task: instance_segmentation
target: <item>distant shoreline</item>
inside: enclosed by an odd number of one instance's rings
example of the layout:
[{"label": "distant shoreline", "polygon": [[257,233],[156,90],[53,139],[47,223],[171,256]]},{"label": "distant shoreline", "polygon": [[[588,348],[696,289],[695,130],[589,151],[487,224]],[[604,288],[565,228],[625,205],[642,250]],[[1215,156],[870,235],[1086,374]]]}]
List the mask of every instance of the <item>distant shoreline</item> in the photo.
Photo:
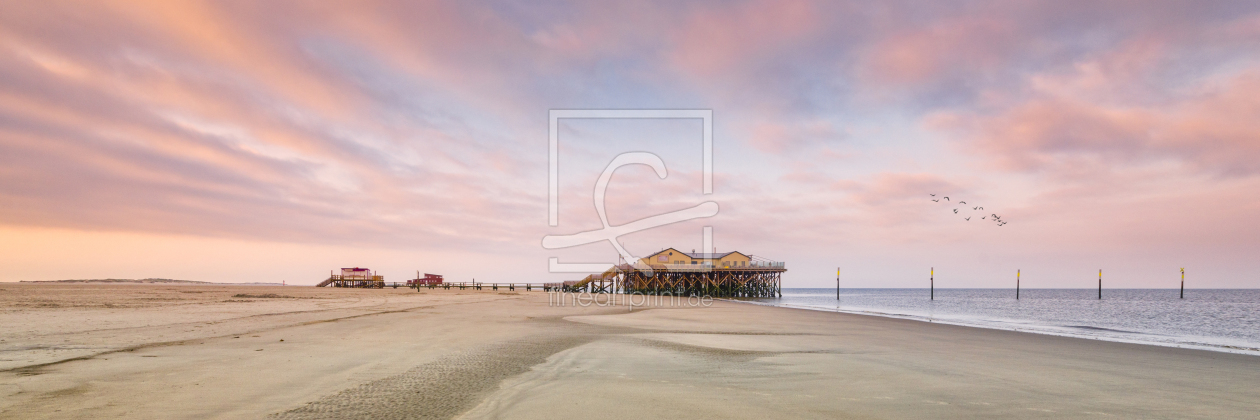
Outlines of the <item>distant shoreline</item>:
[{"label": "distant shoreline", "polygon": [[144,279],[77,279],[55,280],[22,280],[16,283],[66,284],[123,284],[127,285],[146,284],[177,285],[233,285],[237,286],[244,285],[275,286],[281,286],[283,283],[250,282],[246,283],[220,283],[200,281],[168,279],[154,278],[148,278]]}]

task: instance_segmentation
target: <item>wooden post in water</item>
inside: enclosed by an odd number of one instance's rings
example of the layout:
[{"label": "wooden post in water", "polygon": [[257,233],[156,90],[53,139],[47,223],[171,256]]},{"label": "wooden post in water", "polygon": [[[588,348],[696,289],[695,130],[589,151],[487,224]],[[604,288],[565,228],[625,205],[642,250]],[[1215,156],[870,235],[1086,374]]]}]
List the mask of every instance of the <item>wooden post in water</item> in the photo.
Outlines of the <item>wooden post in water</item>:
[{"label": "wooden post in water", "polygon": [[932,267],[930,273],[930,300],[934,300],[934,267]]},{"label": "wooden post in water", "polygon": [[1102,271],[1100,268],[1099,272],[1098,289],[1098,299],[1101,300],[1102,298]]},{"label": "wooden post in water", "polygon": [[1017,282],[1016,295],[1016,299],[1019,300],[1020,296],[1020,271],[1021,270],[1017,269]]},{"label": "wooden post in water", "polygon": [[1181,268],[1181,282],[1180,299],[1184,299],[1184,268]]}]

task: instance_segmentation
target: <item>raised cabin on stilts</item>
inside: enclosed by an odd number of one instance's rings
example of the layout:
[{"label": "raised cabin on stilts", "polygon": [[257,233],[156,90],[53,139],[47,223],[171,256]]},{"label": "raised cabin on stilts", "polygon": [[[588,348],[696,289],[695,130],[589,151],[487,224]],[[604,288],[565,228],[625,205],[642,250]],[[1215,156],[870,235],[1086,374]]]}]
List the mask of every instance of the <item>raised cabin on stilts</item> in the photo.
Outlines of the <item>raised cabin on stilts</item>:
[{"label": "raised cabin on stilts", "polygon": [[377,275],[371,270],[367,268],[351,267],[353,268],[342,268],[340,276],[330,272],[330,277],[316,286],[319,287],[330,286],[337,287],[378,288],[385,287],[384,277]]},{"label": "raised cabin on stilts", "polygon": [[619,264],[600,274],[592,274],[581,280],[555,284],[548,287],[573,292],[608,293],[668,294],[678,296],[753,297],[772,297],[781,296],[781,274],[786,271],[784,263],[765,259],[735,251],[723,253],[709,253],[683,252],[673,248],[667,248],[628,264]]}]

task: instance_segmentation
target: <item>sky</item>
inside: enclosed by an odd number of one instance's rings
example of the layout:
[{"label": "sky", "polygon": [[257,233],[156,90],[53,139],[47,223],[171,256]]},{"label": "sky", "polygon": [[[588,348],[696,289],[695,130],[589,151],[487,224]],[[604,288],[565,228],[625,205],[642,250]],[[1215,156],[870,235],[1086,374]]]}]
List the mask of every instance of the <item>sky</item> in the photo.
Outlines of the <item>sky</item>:
[{"label": "sky", "polygon": [[[0,281],[153,277],[219,282],[316,283],[340,267],[370,267],[393,282],[432,272],[454,281],[542,282],[578,279],[582,274],[550,273],[547,261],[613,263],[618,255],[608,241],[562,249],[543,249],[542,238],[602,228],[594,203],[596,180],[615,157],[628,152],[652,152],[668,167],[664,180],[645,164],[620,167],[605,190],[609,224],[617,225],[714,201],[719,214],[623,235],[618,240],[638,257],[667,247],[703,251],[702,230],[709,225],[717,252],[738,251],[786,264],[784,287],[834,287],[837,267],[843,287],[926,287],[932,269],[937,287],[1012,287],[1017,269],[1026,288],[1094,288],[1100,268],[1109,288],[1174,288],[1184,267],[1189,288],[1260,288],[1260,47],[1260,3],[1229,1],[1002,1],[947,2],[743,1],[708,2],[130,1],[0,2],[0,265]],[[711,110],[713,192],[703,194],[703,119],[563,119],[558,122],[558,225],[548,225],[550,109]]]}]

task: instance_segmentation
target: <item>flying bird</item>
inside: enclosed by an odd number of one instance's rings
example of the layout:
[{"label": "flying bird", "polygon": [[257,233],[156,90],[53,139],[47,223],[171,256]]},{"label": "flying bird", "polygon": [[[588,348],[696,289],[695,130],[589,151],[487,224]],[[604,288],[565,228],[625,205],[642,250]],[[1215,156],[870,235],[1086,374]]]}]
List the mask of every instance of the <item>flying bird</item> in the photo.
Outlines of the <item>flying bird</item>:
[{"label": "flying bird", "polygon": [[[1007,224],[1007,222],[1002,220],[1000,216],[994,213],[987,215],[982,215],[980,220],[991,220],[999,226]],[[937,194],[933,193],[929,193],[932,202],[940,202],[942,198],[947,202],[951,201],[949,196],[943,196],[936,198]],[[972,211],[983,211],[986,209],[982,206],[973,206]],[[965,209],[965,207],[961,207],[957,208],[953,208],[952,210],[954,214],[961,214],[959,209]],[[964,218],[965,221],[970,221],[974,216],[974,214]],[[968,202],[960,200],[957,204],[961,205],[966,205]]]}]

